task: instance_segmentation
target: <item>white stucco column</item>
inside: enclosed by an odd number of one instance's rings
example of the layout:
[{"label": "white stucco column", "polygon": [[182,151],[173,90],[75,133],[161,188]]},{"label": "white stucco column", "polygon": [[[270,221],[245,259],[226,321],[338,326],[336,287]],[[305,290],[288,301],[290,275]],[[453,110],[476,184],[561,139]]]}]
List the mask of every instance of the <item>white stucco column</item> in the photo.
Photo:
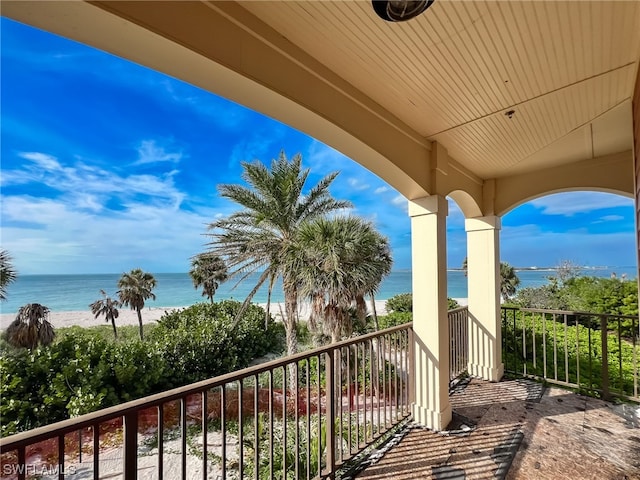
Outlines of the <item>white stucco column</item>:
[{"label": "white stucco column", "polygon": [[469,318],[469,375],[496,382],[502,378],[504,370],[501,347],[500,272],[499,232],[501,225],[499,216],[487,216],[468,219],[465,222],[467,237],[467,255]]},{"label": "white stucco column", "polygon": [[448,204],[446,198],[436,195],[409,201],[409,214],[411,218],[412,246],[413,320],[415,356],[414,361],[415,394],[412,410],[414,420],[427,427],[437,430],[445,429],[451,420],[452,416],[448,393],[449,371],[449,343],[447,305],[446,230],[446,218],[448,211]]}]

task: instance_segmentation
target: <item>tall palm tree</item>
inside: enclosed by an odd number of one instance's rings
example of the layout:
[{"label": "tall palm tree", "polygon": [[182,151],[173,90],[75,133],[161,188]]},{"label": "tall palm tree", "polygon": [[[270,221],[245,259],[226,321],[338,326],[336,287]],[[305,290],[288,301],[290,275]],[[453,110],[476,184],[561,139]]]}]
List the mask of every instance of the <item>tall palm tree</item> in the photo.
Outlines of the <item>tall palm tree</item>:
[{"label": "tall palm tree", "polygon": [[152,291],[157,285],[156,279],[149,273],[145,272],[140,269],[134,269],[128,273],[123,273],[118,282],[118,293],[119,299],[123,306],[127,306],[136,311],[138,318],[140,339],[143,339],[143,328],[141,311],[144,307],[145,301],[150,298],[155,300],[155,295]]},{"label": "tall palm tree", "polygon": [[45,346],[51,344],[55,337],[55,332],[53,326],[48,319],[50,311],[48,307],[36,303],[23,305],[19,310],[15,319],[6,330],[5,337],[8,343],[14,346],[31,349],[36,348],[39,344]]},{"label": "tall palm tree", "polygon": [[2,249],[0,252],[0,301],[6,300],[7,288],[9,284],[14,282],[17,278],[17,274],[12,264],[12,258],[6,250]]},{"label": "tall palm tree", "polygon": [[504,300],[507,301],[515,294],[516,290],[520,283],[520,280],[516,273],[514,268],[510,264],[506,262],[500,262],[500,271],[501,283],[500,288],[501,294]]},{"label": "tall palm tree", "polygon": [[310,171],[301,167],[302,157],[298,154],[288,160],[283,151],[277,159],[272,160],[270,168],[258,161],[242,163],[243,170],[242,178],[249,186],[226,184],[218,186],[220,194],[241,206],[243,209],[209,225],[211,240],[209,253],[223,257],[230,269],[230,277],[238,277],[238,283],[257,272],[262,272],[244,304],[239,316],[261,286],[268,281],[269,289],[278,277],[282,278],[285,301],[285,315],[284,322],[288,355],[297,352],[297,338],[296,334],[298,293],[297,274],[284,260],[290,257],[287,253],[294,243],[299,229],[306,222],[337,210],[350,207],[350,202],[336,200],[330,195],[329,187],[338,174],[334,172],[321,179],[317,185],[303,193]]},{"label": "tall palm tree", "polygon": [[214,256],[206,254],[199,254],[192,259],[191,266],[189,273],[196,289],[202,286],[202,295],[207,297],[212,302],[216,291],[220,284],[228,279],[228,272],[227,267],[223,259],[218,256]]},{"label": "tall palm tree", "polygon": [[115,319],[119,317],[119,312],[118,308],[122,306],[121,302],[108,296],[104,290],[100,290],[100,292],[104,297],[92,303],[89,306],[96,319],[101,315],[105,316],[106,322],[111,321],[113,328],[114,336],[117,340],[117,331],[115,323]]},{"label": "tall palm tree", "polygon": [[388,240],[378,233],[371,223],[357,217],[322,218],[302,225],[291,261],[298,272],[298,281],[300,295],[312,301],[312,322],[321,322],[324,329],[334,343],[340,340],[343,334],[351,335],[351,321],[350,308],[355,307],[359,319],[364,320],[366,313],[365,295],[374,295],[385,276],[390,273],[392,262]]}]

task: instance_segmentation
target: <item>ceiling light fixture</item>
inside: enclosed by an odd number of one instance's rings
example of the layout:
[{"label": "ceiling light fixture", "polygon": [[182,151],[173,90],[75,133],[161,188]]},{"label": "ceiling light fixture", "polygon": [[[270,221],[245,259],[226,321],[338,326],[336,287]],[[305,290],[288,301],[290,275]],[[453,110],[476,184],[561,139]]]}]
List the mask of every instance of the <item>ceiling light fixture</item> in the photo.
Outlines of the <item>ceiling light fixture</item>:
[{"label": "ceiling light fixture", "polygon": [[434,0],[372,0],[373,9],[379,17],[386,21],[395,22],[407,21],[421,14],[432,4]]}]

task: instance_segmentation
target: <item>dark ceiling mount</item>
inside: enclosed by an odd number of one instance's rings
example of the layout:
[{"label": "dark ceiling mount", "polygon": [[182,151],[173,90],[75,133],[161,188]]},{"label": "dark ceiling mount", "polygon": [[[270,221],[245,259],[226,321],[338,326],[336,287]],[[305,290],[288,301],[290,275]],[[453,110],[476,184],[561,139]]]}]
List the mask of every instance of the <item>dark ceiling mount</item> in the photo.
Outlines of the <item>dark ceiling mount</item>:
[{"label": "dark ceiling mount", "polygon": [[386,21],[395,22],[407,21],[419,15],[427,9],[432,4],[434,0],[372,0],[372,3],[374,10],[379,17]]}]

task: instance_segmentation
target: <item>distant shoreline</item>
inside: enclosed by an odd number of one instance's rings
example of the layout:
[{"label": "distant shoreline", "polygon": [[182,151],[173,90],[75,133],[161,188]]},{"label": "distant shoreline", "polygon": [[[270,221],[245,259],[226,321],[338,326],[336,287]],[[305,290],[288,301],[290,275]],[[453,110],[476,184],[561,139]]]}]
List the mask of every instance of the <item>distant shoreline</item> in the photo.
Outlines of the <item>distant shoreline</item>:
[{"label": "distant shoreline", "polygon": [[[7,300],[0,303],[0,315],[9,314],[15,315],[20,307],[29,303],[39,303],[48,307],[54,312],[87,311],[91,303],[101,297],[100,290],[104,290],[113,298],[117,297],[117,283],[119,275],[72,275],[20,276],[7,288]],[[190,305],[206,300],[194,286],[188,274],[155,274],[157,286],[154,290],[156,300],[146,302],[147,307],[161,310]],[[413,280],[411,271],[393,271],[382,283],[376,295],[376,299],[389,299],[396,295],[411,292]],[[215,296],[216,300],[226,299],[243,301],[250,293],[258,278],[251,277],[240,284],[233,282],[226,282],[220,285]],[[557,275],[557,270],[540,270],[543,267],[531,268],[517,272],[521,282],[519,289],[540,287],[549,283],[549,278]],[[447,275],[447,293],[450,298],[468,298],[468,279],[462,270],[450,270]],[[617,278],[634,279],[638,276],[637,268],[602,268],[590,267],[579,271],[581,275],[609,278],[615,271]],[[265,285],[253,298],[253,303],[259,304],[267,302],[267,289]],[[282,287],[278,282],[274,287],[272,302],[283,302]]]},{"label": "distant shoreline", "polygon": [[[107,276],[122,275],[122,272],[112,272],[110,273],[39,273],[21,274],[20,276],[28,277],[59,276]],[[635,269],[636,265],[572,265],[579,270],[594,270]],[[558,266],[539,266],[535,265],[527,266],[520,266],[510,265],[516,270],[520,270],[525,271],[530,270],[555,271],[563,268]],[[154,272],[153,275],[188,275],[188,272]],[[391,273],[408,273],[412,272],[412,268],[399,268],[391,271]],[[447,271],[465,271],[460,267],[447,267]],[[262,273],[258,270],[257,274]]]},{"label": "distant shoreline", "polygon": [[[101,316],[97,320],[90,311],[55,311],[50,313],[49,319],[55,328],[62,328],[74,326],[89,327],[104,325],[111,325]],[[153,323],[158,321],[166,312],[188,308],[185,306],[173,306],[171,307],[157,307],[145,308],[142,312],[142,316],[143,324]],[[116,326],[134,325],[138,325],[137,313],[129,309],[119,309],[119,316],[116,320]],[[0,329],[4,330],[15,319],[16,313],[4,313],[0,315]],[[284,303],[271,303],[271,313],[276,320],[281,319],[280,306],[284,312]],[[300,305],[299,310],[299,315],[302,320],[307,320],[310,312],[310,303],[306,302]],[[376,300],[376,310],[379,316],[387,313],[386,300]],[[462,306],[469,304],[466,298],[457,298],[456,300]],[[265,308],[266,304],[261,303],[260,306]]]}]

